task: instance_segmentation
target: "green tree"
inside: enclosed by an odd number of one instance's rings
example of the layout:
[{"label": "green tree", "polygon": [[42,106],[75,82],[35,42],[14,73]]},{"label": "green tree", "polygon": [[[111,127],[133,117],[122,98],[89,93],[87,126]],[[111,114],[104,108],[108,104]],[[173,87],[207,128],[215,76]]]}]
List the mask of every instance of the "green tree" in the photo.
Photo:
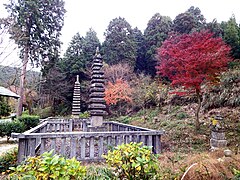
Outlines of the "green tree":
[{"label": "green tree", "polygon": [[114,19],[110,22],[106,31],[104,34],[105,36],[105,40],[102,47],[103,51],[103,59],[109,64],[127,63],[131,66],[133,67],[135,66],[136,58],[136,45],[134,40],[133,33],[131,26],[124,18],[119,17]]},{"label": "green tree", "polygon": [[147,27],[144,32],[144,34],[146,41],[146,52],[145,56],[146,66],[146,72],[153,76],[155,76],[156,72],[155,68],[156,64],[157,61],[155,57],[156,53],[156,49],[161,46],[162,42],[166,39],[167,39],[169,31],[171,30],[172,22],[170,18],[171,17],[163,16],[162,16],[158,13],[156,13],[149,21],[147,25]]},{"label": "green tree", "polygon": [[235,16],[234,15],[226,22],[222,22],[221,26],[222,26],[224,32],[223,33],[223,38],[226,43],[230,45],[232,49],[231,52],[232,56],[237,59],[238,58],[240,58],[240,28],[236,22]]},{"label": "green tree", "polygon": [[11,1],[11,3],[6,6],[8,10],[13,21],[10,31],[11,36],[19,47],[21,52],[20,57],[22,60],[23,66],[20,79],[20,99],[18,109],[18,115],[21,115],[22,111],[22,106],[24,87],[26,71],[27,65],[30,59],[32,65],[35,64],[38,66],[45,59],[51,59],[58,55],[60,44],[59,38],[61,34],[60,32],[63,25],[65,9],[64,8],[64,2],[61,0],[19,0],[17,1]]},{"label": "green tree", "polygon": [[214,36],[217,37],[222,37],[223,35],[223,30],[220,23],[219,24],[215,18],[213,21],[206,24],[206,29],[212,31],[210,32],[214,33]]},{"label": "green tree", "polygon": [[133,35],[137,48],[136,61],[135,68],[134,68],[136,72],[142,72],[146,70],[145,68],[147,63],[146,64],[145,57],[146,49],[145,38],[142,32],[141,32],[137,27],[133,29]]},{"label": "green tree", "polygon": [[84,54],[84,38],[79,35],[81,34],[77,33],[78,34],[74,35],[65,53],[63,58],[60,63],[61,64],[61,68],[66,74],[68,79],[74,75],[81,74],[79,73],[84,74],[86,67],[86,60]]},{"label": "green tree", "polygon": [[206,21],[204,17],[201,13],[201,10],[197,7],[191,6],[187,11],[176,16],[176,17],[173,21],[173,31],[178,32],[182,34],[185,33],[189,33],[201,30],[201,29],[205,28],[206,24]]},{"label": "green tree", "polygon": [[91,62],[96,52],[96,48],[99,47],[100,49],[101,44],[97,36],[97,34],[91,27],[88,32],[86,34],[84,38],[83,47],[83,51],[85,58],[86,63]]}]

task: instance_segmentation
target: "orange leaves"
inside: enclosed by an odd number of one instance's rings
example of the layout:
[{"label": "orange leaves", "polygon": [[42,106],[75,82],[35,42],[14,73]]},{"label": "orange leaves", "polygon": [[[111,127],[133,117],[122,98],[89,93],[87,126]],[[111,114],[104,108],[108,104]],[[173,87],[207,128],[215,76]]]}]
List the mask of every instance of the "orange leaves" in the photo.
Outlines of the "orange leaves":
[{"label": "orange leaves", "polygon": [[108,82],[108,83],[105,90],[105,100],[108,105],[116,105],[118,102],[123,101],[128,102],[132,102],[132,98],[131,96],[132,94],[132,90],[129,85],[128,82],[122,80],[122,79],[118,79],[117,78],[116,83],[112,84],[114,83]]}]

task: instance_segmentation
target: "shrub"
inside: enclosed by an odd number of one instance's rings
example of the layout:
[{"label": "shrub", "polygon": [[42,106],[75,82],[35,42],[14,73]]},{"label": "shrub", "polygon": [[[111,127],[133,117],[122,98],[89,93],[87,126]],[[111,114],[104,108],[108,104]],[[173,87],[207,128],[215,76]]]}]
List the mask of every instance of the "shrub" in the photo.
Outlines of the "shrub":
[{"label": "shrub", "polygon": [[19,179],[23,179],[28,177],[34,179],[43,180],[48,179],[46,180],[64,179],[62,180],[79,179],[84,179],[84,178],[86,174],[86,168],[80,165],[80,162],[75,159],[76,158],[68,159],[67,159],[58,155],[53,155],[53,151],[49,151],[51,152],[46,152],[44,153],[40,156],[34,157],[30,157],[26,159],[25,164],[10,168],[13,172],[9,175],[11,179],[12,178]]},{"label": "shrub", "polygon": [[9,167],[12,167],[17,165],[17,148],[14,148],[4,153],[0,156],[0,172],[3,172],[9,169]]},{"label": "shrub", "polygon": [[114,172],[118,178],[122,179],[126,178],[127,179],[141,180],[144,179],[146,180],[152,178],[156,176],[158,167],[156,161],[157,160],[156,156],[151,153],[150,147],[146,146],[142,146],[142,143],[135,143],[131,142],[130,144],[123,144],[116,147],[114,151],[109,151],[107,155],[103,155],[103,157],[107,159],[106,160],[107,164],[114,169]]},{"label": "shrub", "polygon": [[25,128],[25,127],[24,123],[17,120],[13,120],[15,121],[8,121],[1,123],[0,124],[0,137],[8,136],[7,137],[7,142],[11,136],[11,133],[20,133],[24,132]]},{"label": "shrub", "polygon": [[188,117],[188,115],[184,112],[178,112],[180,113],[176,114],[176,118],[180,120],[180,119],[184,119]]},{"label": "shrub", "polygon": [[26,129],[24,130],[28,130],[38,125],[40,117],[39,119],[39,116],[31,115],[29,115],[25,114],[27,115],[22,115],[22,116],[18,118],[21,123],[22,121],[25,125],[25,127]]},{"label": "shrub", "polygon": [[85,111],[86,112],[80,113],[79,118],[89,118],[90,115],[89,112]]},{"label": "shrub", "polygon": [[111,169],[104,167],[100,167],[90,166],[92,167],[88,167],[87,170],[86,178],[84,179],[89,180],[117,180],[117,177],[115,176],[111,170]]},{"label": "shrub", "polygon": [[0,119],[2,115],[3,116],[8,116],[10,114],[11,110],[10,106],[8,105],[5,98],[0,96]]},{"label": "shrub", "polygon": [[34,109],[34,114],[36,114],[40,116],[40,118],[44,119],[49,117],[52,116],[53,112],[52,111],[52,107],[46,107],[44,108],[38,108]]},{"label": "shrub", "polygon": [[239,180],[240,178],[240,169],[238,170],[234,168],[233,170],[234,172],[234,178],[232,179],[236,180]]}]

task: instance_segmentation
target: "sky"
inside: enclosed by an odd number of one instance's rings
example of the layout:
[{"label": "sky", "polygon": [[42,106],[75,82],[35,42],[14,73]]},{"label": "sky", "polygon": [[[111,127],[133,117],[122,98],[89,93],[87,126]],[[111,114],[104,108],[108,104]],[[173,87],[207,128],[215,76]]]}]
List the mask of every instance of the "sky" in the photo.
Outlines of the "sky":
[{"label": "sky", "polygon": [[[85,36],[86,32],[91,28],[97,32],[97,35],[102,43],[104,40],[104,33],[111,20],[117,17],[124,17],[128,23],[129,22],[132,28],[137,27],[143,32],[146,27],[148,22],[155,13],[159,13],[164,16],[169,16],[173,20],[177,15],[186,11],[191,6],[199,7],[207,22],[209,22],[216,18],[218,22],[226,21],[234,14],[238,23],[240,23],[240,0],[169,0],[65,0],[65,8],[67,11],[65,15],[64,25],[62,32],[61,40],[63,43],[61,50],[61,54],[63,54],[67,48],[73,36],[78,32],[79,32],[81,36]],[[7,65],[22,63],[17,57],[17,51],[8,56],[7,60],[0,56],[0,64]],[[0,0],[0,17],[7,15],[2,4],[8,2],[8,0]],[[10,45],[9,50],[14,47],[14,45]]]}]

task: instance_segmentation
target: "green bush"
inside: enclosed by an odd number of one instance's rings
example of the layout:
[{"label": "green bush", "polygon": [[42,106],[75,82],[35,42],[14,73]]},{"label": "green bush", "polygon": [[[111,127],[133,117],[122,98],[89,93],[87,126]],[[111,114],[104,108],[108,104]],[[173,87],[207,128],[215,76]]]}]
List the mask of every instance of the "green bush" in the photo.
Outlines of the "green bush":
[{"label": "green bush", "polygon": [[24,132],[25,128],[25,127],[24,123],[17,120],[13,120],[15,121],[6,121],[2,123],[0,123],[0,137],[8,136],[7,137],[7,139],[8,141],[11,136],[11,133],[20,133]]},{"label": "green bush", "polygon": [[178,112],[180,113],[176,114],[176,118],[180,120],[183,119],[187,118],[188,116],[189,115],[184,112]]},{"label": "green bush", "polygon": [[24,130],[28,130],[38,125],[40,117],[35,115],[29,115],[25,114],[27,115],[22,115],[22,116],[18,118],[21,123],[22,121],[25,125],[25,127],[26,129]]},{"label": "green bush", "polygon": [[53,115],[52,108],[53,107],[47,107],[43,108],[38,108],[34,109],[34,114],[36,114],[40,116],[40,118],[44,119],[52,116]]},{"label": "green bush", "polygon": [[116,180],[118,179],[114,174],[111,169],[104,167],[100,167],[90,166],[92,167],[88,167],[87,170],[86,178],[84,179],[89,180]]},{"label": "green bush", "polygon": [[11,109],[10,107],[7,103],[5,99],[5,98],[0,96],[0,119],[2,116],[6,116],[10,115]]},{"label": "green bush", "polygon": [[151,151],[150,147],[146,146],[142,146],[142,143],[135,143],[131,142],[130,144],[123,144],[116,147],[114,151],[109,151],[107,155],[103,155],[104,159],[105,158],[108,165],[113,168],[113,170],[117,177],[121,179],[138,180],[147,180],[153,178],[157,175],[158,166],[157,165],[157,160],[156,156],[151,153]]},{"label": "green bush", "polygon": [[239,180],[240,178],[240,168],[239,170],[235,169],[233,169],[234,173],[234,178],[232,179],[237,180]]},{"label": "green bush", "polygon": [[18,153],[17,148],[13,148],[15,149],[12,149],[4,153],[0,156],[0,172],[3,172],[9,169],[9,167],[13,167],[17,165],[17,155]]},{"label": "green bush", "polygon": [[86,112],[80,113],[79,118],[89,118],[90,116],[89,112],[85,111]]},{"label": "green bush", "polygon": [[49,180],[53,180],[57,179],[59,180],[84,179],[84,178],[86,174],[86,168],[80,165],[80,162],[75,159],[76,158],[68,159],[67,159],[58,155],[53,155],[53,151],[49,152],[45,152],[40,156],[34,157],[30,157],[26,160],[24,164],[19,166],[10,168],[13,172],[9,175],[9,178],[16,179],[16,180],[21,179],[28,179]]}]

